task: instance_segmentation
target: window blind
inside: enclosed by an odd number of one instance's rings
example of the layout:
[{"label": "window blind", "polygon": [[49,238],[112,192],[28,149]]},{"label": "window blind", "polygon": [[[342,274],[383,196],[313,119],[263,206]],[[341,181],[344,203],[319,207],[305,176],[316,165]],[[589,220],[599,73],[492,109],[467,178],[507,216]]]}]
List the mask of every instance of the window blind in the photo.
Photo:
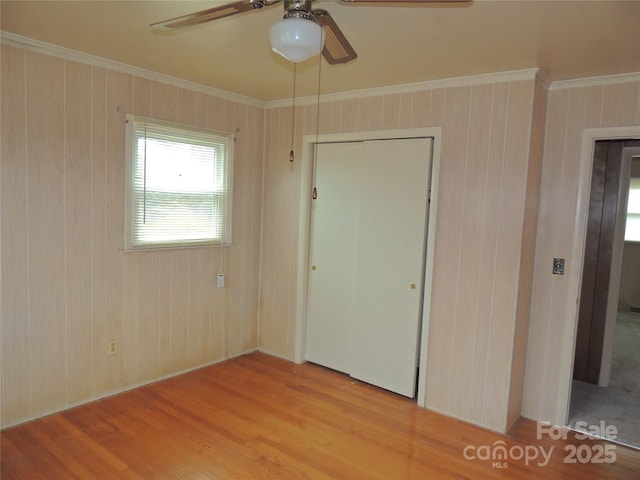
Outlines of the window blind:
[{"label": "window blind", "polygon": [[188,245],[203,243],[221,244],[230,242],[230,213],[229,202],[231,159],[233,140],[231,134],[221,134],[186,128],[135,118],[132,122],[132,148],[130,192],[130,248]]}]

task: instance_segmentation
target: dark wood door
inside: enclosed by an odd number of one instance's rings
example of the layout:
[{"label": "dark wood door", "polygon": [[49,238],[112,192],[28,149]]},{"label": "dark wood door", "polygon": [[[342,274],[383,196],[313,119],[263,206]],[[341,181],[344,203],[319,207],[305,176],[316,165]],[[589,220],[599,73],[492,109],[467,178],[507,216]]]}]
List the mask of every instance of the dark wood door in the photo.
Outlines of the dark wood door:
[{"label": "dark wood door", "polygon": [[597,384],[599,379],[601,363],[611,269],[620,182],[622,151],[625,147],[640,146],[640,140],[604,140],[596,142],[595,146],[587,229],[576,344],[573,378],[590,383]]}]

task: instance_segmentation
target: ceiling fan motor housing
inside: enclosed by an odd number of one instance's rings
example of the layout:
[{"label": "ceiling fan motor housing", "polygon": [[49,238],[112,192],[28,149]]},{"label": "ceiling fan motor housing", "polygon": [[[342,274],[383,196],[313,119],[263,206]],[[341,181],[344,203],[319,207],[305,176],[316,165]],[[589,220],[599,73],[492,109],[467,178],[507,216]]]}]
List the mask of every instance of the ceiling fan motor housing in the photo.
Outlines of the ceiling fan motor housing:
[{"label": "ceiling fan motor housing", "polygon": [[301,12],[310,13],[312,5],[313,0],[285,0],[284,4],[285,14],[285,18],[290,14],[296,12]]}]

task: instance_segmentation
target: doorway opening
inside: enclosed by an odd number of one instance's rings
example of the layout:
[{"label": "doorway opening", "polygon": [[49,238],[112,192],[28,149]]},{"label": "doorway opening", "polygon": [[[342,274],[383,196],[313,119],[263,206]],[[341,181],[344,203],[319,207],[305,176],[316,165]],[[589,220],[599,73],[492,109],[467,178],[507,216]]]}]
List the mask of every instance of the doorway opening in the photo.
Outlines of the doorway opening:
[{"label": "doorway opening", "polygon": [[[612,440],[640,448],[640,316],[633,312],[634,304],[640,301],[640,254],[640,243],[630,240],[631,227],[626,228],[630,185],[640,181],[640,141],[628,139],[611,140],[599,140],[595,142],[581,284],[568,424],[578,429],[587,430],[604,422],[615,436]],[[632,194],[631,211],[635,208]]]}]

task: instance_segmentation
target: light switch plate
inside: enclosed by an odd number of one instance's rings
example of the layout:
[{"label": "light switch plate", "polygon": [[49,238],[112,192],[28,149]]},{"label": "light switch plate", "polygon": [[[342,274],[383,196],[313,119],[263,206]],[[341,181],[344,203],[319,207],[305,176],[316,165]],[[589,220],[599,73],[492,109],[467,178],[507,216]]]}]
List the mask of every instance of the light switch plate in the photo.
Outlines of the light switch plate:
[{"label": "light switch plate", "polygon": [[564,273],[564,267],[565,259],[561,258],[554,258],[553,265],[553,274],[556,275],[563,275]]}]

